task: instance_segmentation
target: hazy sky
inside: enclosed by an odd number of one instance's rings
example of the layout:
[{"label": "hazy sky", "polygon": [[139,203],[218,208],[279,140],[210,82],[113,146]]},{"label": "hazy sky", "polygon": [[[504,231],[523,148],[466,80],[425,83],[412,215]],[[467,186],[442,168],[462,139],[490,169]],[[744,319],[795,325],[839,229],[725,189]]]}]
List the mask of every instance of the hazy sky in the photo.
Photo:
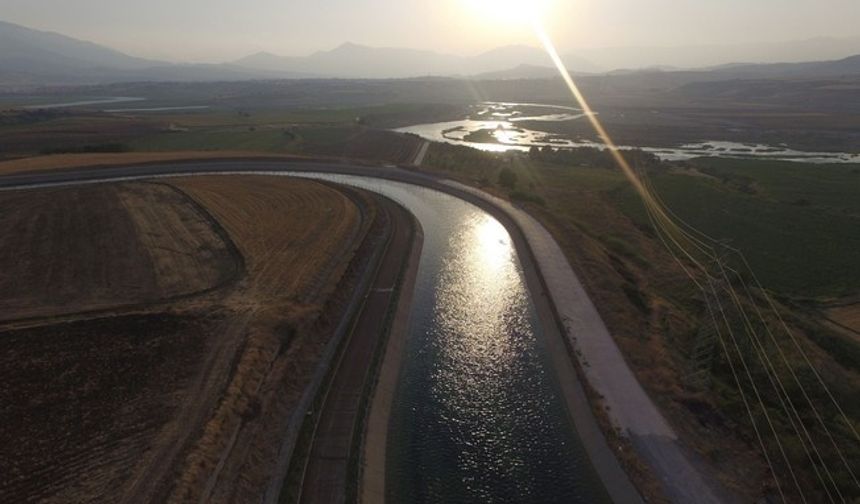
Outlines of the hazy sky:
[{"label": "hazy sky", "polygon": [[[490,5],[492,0],[63,0],[0,0],[0,19],[97,42],[140,56],[179,60],[224,61],[262,50],[287,55],[304,55],[320,49],[330,49],[346,41],[376,46],[397,46],[428,49],[469,55],[501,45],[520,43],[537,45],[527,27],[494,16],[490,21],[482,20],[479,4]],[[860,32],[860,0],[544,0],[550,3],[545,16],[548,28],[562,50],[584,47],[626,46],[679,46],[792,40],[823,36],[857,36]],[[510,5],[518,0],[500,0]]]}]

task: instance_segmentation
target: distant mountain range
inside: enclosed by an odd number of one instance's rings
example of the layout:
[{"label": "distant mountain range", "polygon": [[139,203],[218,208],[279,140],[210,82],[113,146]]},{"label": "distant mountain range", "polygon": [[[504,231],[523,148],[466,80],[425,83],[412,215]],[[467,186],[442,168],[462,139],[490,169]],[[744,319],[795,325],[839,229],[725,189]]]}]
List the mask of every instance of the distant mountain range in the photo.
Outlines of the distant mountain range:
[{"label": "distant mountain range", "polygon": [[[465,77],[490,80],[551,78],[557,74],[544,50],[527,46],[507,46],[470,57],[443,54],[431,51],[397,48],[377,48],[348,43],[329,51],[321,51],[306,57],[287,57],[266,53],[258,53],[224,64],[180,64],[134,57],[106,47],[54,33],[39,31],[0,21],[0,85],[7,89],[54,85],[69,85],[143,81],[228,81],[258,79],[321,78],[399,78],[432,76]],[[717,66],[696,71],[701,80],[722,80],[728,78],[790,78],[860,74],[860,56],[826,62],[767,64],[734,64]],[[779,45],[777,49],[791,48],[798,55],[814,50],[828,54],[844,52],[856,42],[851,39],[816,39],[811,41]],[[603,69],[590,62],[591,58],[567,54],[562,58],[573,74],[602,73]],[[636,69],[645,65],[628,65],[632,70],[618,70],[608,73],[617,76],[648,73],[684,72],[675,67],[663,65]],[[629,61],[624,49],[606,49],[580,52],[600,60]],[[664,49],[654,49],[656,55],[667,61],[683,60],[688,48]],[[760,47],[749,54],[757,56]],[[640,51],[638,61],[645,61]],[[860,48],[860,38],[855,44]]]},{"label": "distant mountain range", "polygon": [[[311,75],[360,78],[398,78],[428,76],[470,76],[483,73],[502,71],[523,65],[546,66],[553,64],[545,52],[537,48],[526,46],[508,46],[492,50],[474,57],[466,57],[439,53],[431,51],[399,48],[377,48],[347,43],[329,51],[321,51],[306,57],[282,57],[267,53],[259,53],[234,61],[232,65],[250,70],[261,70],[279,72],[296,72]],[[580,72],[592,72],[599,71],[598,67],[584,60],[573,57],[566,57],[566,64]]]},{"label": "distant mountain range", "polygon": [[696,45],[673,47],[617,47],[589,48],[577,50],[576,54],[608,70],[624,68],[640,69],[644,67],[689,69],[698,68],[707,68],[733,62],[760,63],[795,63],[811,61],[837,60],[860,53],[860,36],[846,38],[824,37],[779,42],[759,43],[729,43],[717,45]]},{"label": "distant mountain range", "polygon": [[724,65],[709,69],[716,73],[729,74],[737,78],[742,78],[748,76],[754,78],[766,78],[770,77],[781,78],[799,77],[804,78],[820,76],[839,76],[860,74],[860,54],[837,60],[827,61],[791,63],[757,64],[740,63]]},{"label": "distant mountain range", "polygon": [[38,31],[9,23],[0,21],[0,64],[5,68],[14,65],[22,71],[39,71],[46,66],[65,67],[108,67],[120,70],[133,70],[162,65],[162,62],[133,57],[93,43],[79,40],[55,33]]},{"label": "distant mountain range", "polygon": [[299,77],[286,72],[280,73],[254,71],[230,65],[194,64],[178,64],[133,57],[106,47],[54,33],[34,30],[17,25],[0,21],[0,85],[11,86],[25,86],[58,85],[140,81],[188,81],[237,80],[259,78],[282,78]]}]

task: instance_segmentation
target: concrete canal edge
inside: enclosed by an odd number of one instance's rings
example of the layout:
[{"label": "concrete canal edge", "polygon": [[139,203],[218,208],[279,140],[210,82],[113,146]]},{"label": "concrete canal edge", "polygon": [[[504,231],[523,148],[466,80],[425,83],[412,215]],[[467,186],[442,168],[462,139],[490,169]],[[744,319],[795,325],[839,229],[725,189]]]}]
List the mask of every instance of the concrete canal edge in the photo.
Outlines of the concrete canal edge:
[{"label": "concrete canal edge", "polygon": [[376,382],[371,393],[371,401],[362,442],[359,476],[358,501],[364,503],[380,503],[385,501],[387,444],[391,410],[402,364],[405,354],[405,345],[410,319],[412,300],[415,288],[423,244],[423,233],[420,223],[415,219],[412,247],[400,286],[400,294],[376,377]]}]

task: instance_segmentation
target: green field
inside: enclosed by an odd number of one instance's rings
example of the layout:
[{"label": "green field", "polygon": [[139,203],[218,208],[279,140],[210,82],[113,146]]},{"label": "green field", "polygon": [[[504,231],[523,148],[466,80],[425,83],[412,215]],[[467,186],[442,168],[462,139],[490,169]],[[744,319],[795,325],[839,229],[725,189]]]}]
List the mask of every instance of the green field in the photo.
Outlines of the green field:
[{"label": "green field", "polygon": [[[800,163],[702,159],[691,164],[708,177],[690,175],[685,171],[655,174],[651,178],[654,188],[674,213],[691,225],[718,240],[724,240],[744,253],[753,269],[765,286],[785,296],[800,298],[838,298],[857,294],[860,287],[860,270],[857,266],[860,245],[860,165],[805,165]],[[650,226],[638,197],[629,187],[621,187],[613,192],[613,198],[628,215],[644,228]]]},{"label": "green field", "polygon": [[133,151],[175,151],[208,150],[257,151],[270,152],[286,152],[293,137],[282,130],[245,128],[218,128],[159,133],[133,140],[129,144]]},{"label": "green field", "polygon": [[203,110],[148,113],[133,112],[112,114],[84,110],[8,111],[0,113],[0,158],[24,157],[43,154],[106,152],[225,151],[242,152],[260,152],[330,157],[344,157],[391,163],[406,163],[418,148],[418,138],[393,133],[378,126],[403,120],[425,112],[426,105],[382,105],[366,107],[346,107],[319,109],[249,108],[228,108],[221,106]]}]

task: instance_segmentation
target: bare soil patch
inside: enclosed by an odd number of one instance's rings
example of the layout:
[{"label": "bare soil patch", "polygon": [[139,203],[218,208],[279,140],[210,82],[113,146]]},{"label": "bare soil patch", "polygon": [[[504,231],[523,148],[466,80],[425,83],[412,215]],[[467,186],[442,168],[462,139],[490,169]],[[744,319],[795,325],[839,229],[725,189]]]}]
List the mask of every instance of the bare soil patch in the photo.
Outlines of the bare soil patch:
[{"label": "bare soil patch", "polygon": [[211,330],[217,323],[216,317],[187,317],[165,314],[114,317],[0,332],[0,447],[0,465],[4,468],[0,482],[0,502],[116,502],[158,433],[171,419],[188,393],[189,383],[200,367],[200,355],[206,352]]},{"label": "bare soil patch", "polygon": [[149,303],[202,291],[224,283],[238,273],[238,258],[232,255],[227,243],[213,229],[206,215],[190,200],[172,188],[155,184],[129,183],[17,191],[0,193],[0,321],[27,318],[53,316]]},{"label": "bare soil patch", "polygon": [[285,159],[295,159],[297,156],[280,156],[270,153],[238,151],[175,151],[173,152],[100,153],[72,154],[60,154],[30,157],[8,160],[0,162],[0,175],[55,170],[82,167],[111,166],[172,161],[233,158],[264,158],[281,157]]}]

